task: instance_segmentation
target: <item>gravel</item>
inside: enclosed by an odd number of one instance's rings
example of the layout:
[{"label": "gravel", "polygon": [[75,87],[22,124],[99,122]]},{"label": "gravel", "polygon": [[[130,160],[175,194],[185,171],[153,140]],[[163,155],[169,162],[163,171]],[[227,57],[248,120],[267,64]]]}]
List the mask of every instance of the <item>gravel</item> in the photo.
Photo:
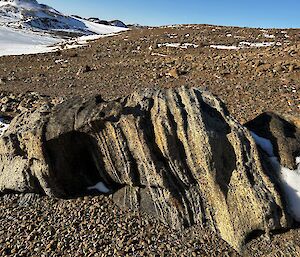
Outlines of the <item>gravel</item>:
[{"label": "gravel", "polygon": [[34,195],[11,195],[0,198],[1,209],[0,214],[0,256],[7,256],[239,256],[226,242],[215,236],[212,232],[193,227],[182,232],[172,230],[167,226],[156,220],[144,214],[134,213],[127,210],[121,210],[118,206],[114,205],[109,197],[101,196],[88,196],[67,200],[60,200]]}]

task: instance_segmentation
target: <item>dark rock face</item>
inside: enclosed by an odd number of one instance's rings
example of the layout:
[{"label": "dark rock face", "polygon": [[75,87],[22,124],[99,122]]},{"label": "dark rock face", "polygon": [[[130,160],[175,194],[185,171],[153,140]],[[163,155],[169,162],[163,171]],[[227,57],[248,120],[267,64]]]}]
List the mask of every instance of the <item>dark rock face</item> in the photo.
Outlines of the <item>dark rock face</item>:
[{"label": "dark rock face", "polygon": [[300,122],[300,118],[295,118],[295,117],[291,120],[285,119],[285,118],[273,113],[263,113],[253,120],[245,124],[248,129],[254,132],[259,136],[270,140],[273,146],[274,154],[279,160],[282,166],[286,167],[293,170],[297,169],[295,159],[296,157],[300,156],[300,127],[296,126]]},{"label": "dark rock face", "polygon": [[100,181],[104,182],[113,192],[112,198],[118,204],[132,209],[149,213],[178,229],[196,224],[210,228],[237,249],[241,247],[249,234],[257,230],[266,231],[288,227],[290,222],[281,198],[275,186],[263,169],[256,145],[248,130],[233,119],[219,100],[211,94],[195,89],[182,88],[161,90],[150,89],[138,92],[123,98],[107,102],[98,97],[85,101],[80,98],[75,98],[51,108],[44,107],[29,113],[24,113],[14,118],[9,128],[0,139],[0,192],[7,192],[11,191],[44,193],[56,197],[65,197],[84,192],[86,188]]}]

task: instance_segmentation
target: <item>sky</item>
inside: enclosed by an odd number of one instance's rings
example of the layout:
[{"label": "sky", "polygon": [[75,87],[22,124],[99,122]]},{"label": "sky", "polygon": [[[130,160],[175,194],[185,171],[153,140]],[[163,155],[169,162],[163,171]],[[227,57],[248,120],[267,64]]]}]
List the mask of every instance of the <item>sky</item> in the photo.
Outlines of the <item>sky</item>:
[{"label": "sky", "polygon": [[250,27],[273,28],[300,28],[300,0],[238,0],[181,0],[152,0],[148,1],[132,0],[127,1],[121,0],[63,0],[37,0],[40,2],[51,6],[61,12],[68,14],[75,14],[84,17],[96,17],[107,20],[119,19],[127,23],[137,23],[143,25],[154,25],[187,24],[207,24]]}]

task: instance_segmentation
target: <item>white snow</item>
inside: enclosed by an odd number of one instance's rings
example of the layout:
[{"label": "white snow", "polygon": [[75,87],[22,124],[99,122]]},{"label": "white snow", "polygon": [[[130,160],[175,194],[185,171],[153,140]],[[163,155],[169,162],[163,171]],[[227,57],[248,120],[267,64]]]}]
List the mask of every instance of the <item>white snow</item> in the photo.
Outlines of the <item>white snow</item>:
[{"label": "white snow", "polygon": [[274,155],[273,146],[270,140],[260,137],[253,132],[251,134],[255,141],[257,145],[259,145],[269,156],[269,160],[275,170],[279,171],[279,177],[281,184],[281,186],[285,194],[289,211],[293,218],[299,222],[300,222],[300,156],[295,158],[295,162],[298,167],[294,170],[289,169],[280,165],[278,158]]},{"label": "white snow", "polygon": [[239,46],[244,47],[257,47],[255,48],[263,47],[267,47],[272,46],[276,43],[274,42],[260,42],[254,43],[244,41],[242,42],[241,43],[240,41]]},{"label": "white snow", "polygon": [[127,28],[123,28],[114,26],[105,25],[96,23],[81,19],[77,18],[75,19],[79,21],[82,21],[80,22],[84,23],[85,27],[90,31],[97,34],[106,34],[119,33],[119,32],[128,30]]},{"label": "white snow", "polygon": [[200,46],[195,44],[189,43],[182,43],[184,44],[178,43],[161,43],[163,44],[158,44],[158,47],[167,47],[180,48],[184,49],[191,48],[197,48]]},{"label": "white snow", "polygon": [[264,33],[263,36],[266,38],[270,38],[271,39],[275,38],[275,35],[271,35],[271,34]]},{"label": "white snow", "polygon": [[159,53],[151,53],[152,56],[158,56],[163,57],[167,57],[167,55]]},{"label": "white snow", "polygon": [[9,124],[5,122],[3,118],[0,116],[0,138],[2,136],[4,132],[8,129],[9,125]]},{"label": "white snow", "polygon": [[240,47],[234,46],[220,45],[210,45],[211,48],[223,50],[235,50],[240,49]]},{"label": "white snow", "polygon": [[77,38],[64,41],[60,43],[55,46],[55,49],[72,49],[86,46],[91,41],[93,41],[101,38],[114,36],[117,34],[107,34],[105,35],[96,35],[82,36]]},{"label": "white snow", "polygon": [[86,188],[89,190],[97,190],[102,193],[108,193],[110,192],[110,188],[109,190],[106,185],[102,182],[98,182],[96,185]]},{"label": "white snow", "polygon": [[[85,44],[90,40],[98,39],[100,35],[114,34],[128,29],[127,28],[123,28],[94,23],[86,20],[64,15],[50,7],[45,5],[41,5],[35,0],[18,0],[2,1],[0,0],[0,56],[9,55],[34,54],[55,51],[59,49],[58,43],[62,43],[66,45],[71,45],[71,48],[81,46]],[[58,36],[53,35],[58,31],[65,32],[77,33],[83,36],[87,36],[86,38],[82,37],[75,40],[78,44],[72,44],[73,38],[70,41]]]},{"label": "white snow", "polygon": [[270,140],[264,138],[259,136],[253,132],[250,132],[256,143],[258,145],[271,157],[275,156],[274,155],[273,148],[273,146]]},{"label": "white snow", "polygon": [[82,36],[78,38],[67,40],[60,38],[52,36],[49,34],[45,34],[34,32],[27,30],[20,30],[7,27],[0,27],[0,56],[13,55],[32,54],[50,52],[58,50],[59,48],[57,44],[62,44],[68,46],[65,48],[74,48],[79,47],[88,43],[88,41],[95,40],[101,38],[105,36],[114,36],[116,32],[124,31],[124,28],[119,28],[105,25],[93,27],[88,23],[89,29],[93,29],[94,32],[100,33],[86,36]]},{"label": "white snow", "polygon": [[276,45],[277,46],[281,46],[280,42],[274,43],[276,42],[258,42],[250,43],[252,42],[241,41],[243,42],[239,42],[238,46],[232,45],[210,45],[211,48],[225,50],[237,50],[247,48],[253,48],[268,47]]},{"label": "white snow", "polygon": [[0,27],[0,56],[11,55],[31,54],[48,52],[56,50],[50,47],[55,44],[62,41],[62,39],[52,37],[38,33],[34,33],[29,31],[25,31],[17,30],[5,27]]},{"label": "white snow", "polygon": [[39,5],[36,1],[28,0],[30,1],[22,0],[11,0],[9,1],[0,1],[0,7],[2,6],[9,5],[17,7],[25,7],[27,9],[34,9],[38,7]]},{"label": "white snow", "polygon": [[282,183],[283,188],[287,197],[289,208],[294,218],[298,221],[300,221],[300,164],[298,164],[296,170],[291,170],[287,168],[283,167],[282,166],[280,171]]}]

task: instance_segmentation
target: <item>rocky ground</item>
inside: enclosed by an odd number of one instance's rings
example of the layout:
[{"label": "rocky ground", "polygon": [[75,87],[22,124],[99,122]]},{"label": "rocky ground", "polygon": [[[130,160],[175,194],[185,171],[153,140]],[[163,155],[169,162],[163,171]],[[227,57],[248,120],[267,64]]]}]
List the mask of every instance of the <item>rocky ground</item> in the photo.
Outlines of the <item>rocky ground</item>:
[{"label": "rocky ground", "polygon": [[199,231],[196,227],[181,233],[172,230],[154,219],[121,209],[114,205],[110,200],[103,196],[86,197],[68,200],[57,200],[29,195],[27,198],[15,196],[0,198],[1,205],[7,207],[0,212],[1,219],[0,230],[0,255],[35,256],[221,256],[239,256],[225,242],[217,238],[210,231]]},{"label": "rocky ground", "polygon": [[[92,43],[87,47],[46,54],[0,58],[0,115],[13,116],[19,112],[39,106],[48,101],[54,105],[71,96],[79,94],[85,96],[98,93],[105,98],[112,98],[124,95],[142,87],[174,87],[184,85],[206,88],[221,98],[227,105],[230,111],[242,124],[267,110],[285,114],[300,115],[300,30],[268,30],[210,26],[206,25],[191,25],[133,30],[111,37],[104,38]],[[109,199],[102,196],[89,197],[67,200],[55,200],[44,197],[12,196],[0,198],[1,211],[0,248],[0,255],[30,256],[34,255],[41,256],[94,256],[96,252],[101,256],[150,256],[239,256],[230,246],[209,232],[196,227],[182,233],[171,230],[159,222],[116,207]],[[262,235],[252,235],[242,256],[296,256],[300,254],[299,230],[281,231],[269,237]],[[254,47],[239,44],[246,41],[252,43],[267,42],[274,45],[265,47]],[[224,48],[224,45],[239,49],[216,49],[211,46]]]},{"label": "rocky ground", "polygon": [[[52,96],[68,96],[78,94],[85,95],[99,93],[108,98],[124,95],[142,87],[172,87],[182,85],[188,85],[206,88],[222,98],[228,106],[232,114],[242,122],[253,118],[263,111],[271,110],[287,114],[299,112],[300,47],[299,30],[268,30],[205,26],[197,25],[135,30],[123,33],[117,36],[104,38],[84,48],[32,56],[0,57],[0,90],[22,93],[26,91],[33,91]],[[264,42],[274,43],[273,47],[247,47],[240,49],[229,50],[215,49],[209,46],[214,45],[236,46],[241,42],[249,42],[253,43]],[[177,47],[172,47],[171,43],[182,44]]]}]

